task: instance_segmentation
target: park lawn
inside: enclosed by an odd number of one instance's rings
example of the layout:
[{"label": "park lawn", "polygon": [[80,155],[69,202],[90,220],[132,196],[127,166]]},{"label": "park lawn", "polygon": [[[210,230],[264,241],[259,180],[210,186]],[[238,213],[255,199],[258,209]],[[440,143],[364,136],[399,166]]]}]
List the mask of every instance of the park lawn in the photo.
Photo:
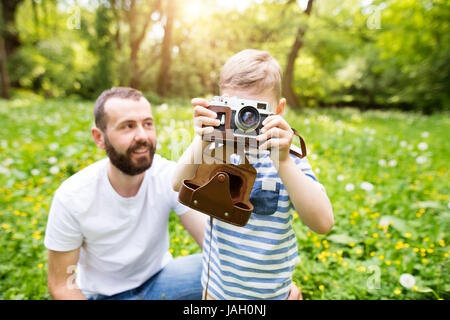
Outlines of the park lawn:
[{"label": "park lawn", "polygon": [[[315,234],[305,226],[294,211],[293,225],[297,235],[300,260],[295,269],[294,281],[301,288],[305,299],[450,299],[449,266],[449,225],[450,211],[448,166],[450,150],[448,138],[449,114],[437,114],[430,116],[394,111],[370,111],[362,113],[356,109],[340,109],[309,109],[298,112],[287,110],[285,117],[305,138],[309,153],[309,159],[319,180],[325,187],[334,209],[335,224],[331,232],[325,235]],[[50,100],[30,96],[0,103],[0,299],[50,299],[46,284],[47,254],[43,242],[48,211],[56,188],[69,176],[105,156],[93,143],[90,135],[93,103],[74,99]],[[187,99],[154,106],[153,111],[156,121],[158,140],[158,153],[176,161],[192,137],[192,112]],[[170,250],[175,257],[201,251],[172,212],[170,219]],[[412,287],[406,289],[398,280],[404,272],[413,275],[416,281]]]}]

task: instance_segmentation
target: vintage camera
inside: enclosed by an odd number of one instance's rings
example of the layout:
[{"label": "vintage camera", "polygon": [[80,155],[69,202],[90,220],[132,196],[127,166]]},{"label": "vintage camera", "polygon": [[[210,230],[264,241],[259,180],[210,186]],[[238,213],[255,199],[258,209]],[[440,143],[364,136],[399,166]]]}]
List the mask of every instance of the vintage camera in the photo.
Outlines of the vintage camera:
[{"label": "vintage camera", "polygon": [[260,131],[263,126],[262,123],[268,116],[272,114],[269,103],[262,101],[249,100],[236,97],[223,97],[215,96],[211,102],[208,108],[217,113],[217,117],[220,121],[220,125],[215,127],[215,131],[210,137],[206,137],[206,140],[212,141],[218,138],[224,140],[233,140],[235,141],[240,138],[245,138],[253,139],[260,134]]}]

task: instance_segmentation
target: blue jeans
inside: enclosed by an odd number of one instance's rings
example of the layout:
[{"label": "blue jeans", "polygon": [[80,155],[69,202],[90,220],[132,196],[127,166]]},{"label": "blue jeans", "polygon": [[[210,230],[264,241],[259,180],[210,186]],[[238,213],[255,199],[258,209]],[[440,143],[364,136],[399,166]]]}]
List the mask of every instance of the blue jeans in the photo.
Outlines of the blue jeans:
[{"label": "blue jeans", "polygon": [[140,286],[134,289],[119,293],[112,296],[98,295],[93,297],[89,297],[90,300],[161,300],[165,299],[170,300],[202,300],[201,271],[201,254],[195,254],[186,256],[178,257],[172,260],[160,271],[145,282]]}]

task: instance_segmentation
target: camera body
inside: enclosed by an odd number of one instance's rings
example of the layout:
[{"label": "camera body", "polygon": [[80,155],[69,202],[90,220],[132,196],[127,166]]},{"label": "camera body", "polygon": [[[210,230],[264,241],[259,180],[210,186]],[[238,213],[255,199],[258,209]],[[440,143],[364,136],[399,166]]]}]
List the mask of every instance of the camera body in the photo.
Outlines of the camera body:
[{"label": "camera body", "polygon": [[215,96],[207,108],[217,113],[217,117],[220,121],[220,125],[215,127],[215,131],[208,140],[210,141],[217,140],[213,138],[220,138],[224,140],[231,140],[236,141],[239,139],[253,139],[260,134],[260,131],[263,126],[262,123],[272,113],[268,102],[244,99],[240,99],[237,97],[223,97]]}]

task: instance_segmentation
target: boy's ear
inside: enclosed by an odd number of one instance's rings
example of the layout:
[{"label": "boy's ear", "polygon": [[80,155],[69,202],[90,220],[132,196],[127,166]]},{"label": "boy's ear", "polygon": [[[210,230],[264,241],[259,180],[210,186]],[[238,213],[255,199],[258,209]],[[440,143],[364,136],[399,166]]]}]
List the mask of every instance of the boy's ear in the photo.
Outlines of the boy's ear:
[{"label": "boy's ear", "polygon": [[276,109],[276,114],[278,115],[282,115],[284,112],[286,104],[286,100],[285,98],[281,98],[279,104]]},{"label": "boy's ear", "polygon": [[105,148],[103,133],[100,129],[96,127],[92,127],[91,131],[95,144],[102,150],[106,149]]}]

